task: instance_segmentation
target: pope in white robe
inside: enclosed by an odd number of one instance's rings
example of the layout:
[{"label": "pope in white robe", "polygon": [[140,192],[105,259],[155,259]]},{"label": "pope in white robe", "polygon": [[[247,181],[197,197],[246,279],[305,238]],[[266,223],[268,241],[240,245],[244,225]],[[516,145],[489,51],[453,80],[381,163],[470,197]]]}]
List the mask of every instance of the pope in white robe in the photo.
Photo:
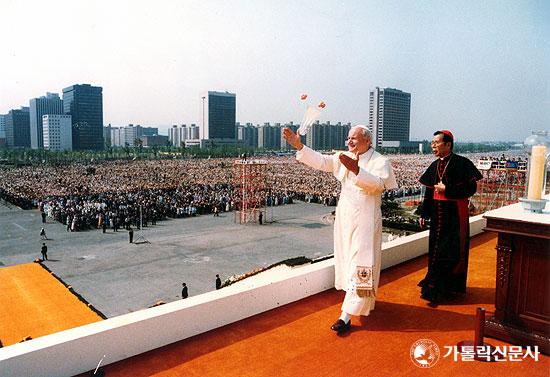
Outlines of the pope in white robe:
[{"label": "pope in white robe", "polygon": [[341,192],[336,212],[334,233],[335,289],[347,291],[342,306],[342,315],[331,328],[339,333],[349,330],[351,325],[351,315],[360,316],[367,316],[374,307],[380,273],[382,234],[381,198],[383,191],[398,188],[390,161],[371,147],[371,135],[366,126],[358,125],[351,128],[348,135],[348,152],[340,152],[330,156],[320,154],[301,143],[299,137],[287,128],[282,132],[285,139],[298,150],[296,157],[298,161],[319,170],[330,172],[341,182]]}]

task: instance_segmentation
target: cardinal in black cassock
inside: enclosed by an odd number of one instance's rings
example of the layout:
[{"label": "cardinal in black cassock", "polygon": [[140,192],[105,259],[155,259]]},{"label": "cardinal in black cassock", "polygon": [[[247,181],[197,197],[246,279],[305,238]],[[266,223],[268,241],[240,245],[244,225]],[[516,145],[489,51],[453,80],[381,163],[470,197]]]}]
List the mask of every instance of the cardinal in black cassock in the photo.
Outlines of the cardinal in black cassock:
[{"label": "cardinal in black cassock", "polygon": [[464,293],[466,289],[469,249],[469,223],[468,200],[477,190],[477,181],[483,177],[473,163],[468,159],[453,153],[454,136],[449,130],[442,130],[434,133],[434,137],[431,145],[433,152],[438,159],[433,162],[419,179],[420,183],[426,187],[423,203],[419,208],[422,226],[428,218],[430,222],[428,272],[423,280],[418,284],[421,288],[421,297],[433,303],[451,298],[457,293]]}]

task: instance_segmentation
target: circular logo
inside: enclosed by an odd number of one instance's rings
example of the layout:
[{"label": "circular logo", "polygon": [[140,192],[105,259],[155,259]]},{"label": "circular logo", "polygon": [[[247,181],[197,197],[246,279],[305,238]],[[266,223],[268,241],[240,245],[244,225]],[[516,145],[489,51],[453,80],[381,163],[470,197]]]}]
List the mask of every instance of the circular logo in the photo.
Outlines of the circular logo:
[{"label": "circular logo", "polygon": [[413,343],[410,349],[410,357],[412,361],[417,367],[424,368],[430,368],[434,366],[438,362],[440,355],[440,351],[438,345],[433,341],[429,339],[420,339]]}]

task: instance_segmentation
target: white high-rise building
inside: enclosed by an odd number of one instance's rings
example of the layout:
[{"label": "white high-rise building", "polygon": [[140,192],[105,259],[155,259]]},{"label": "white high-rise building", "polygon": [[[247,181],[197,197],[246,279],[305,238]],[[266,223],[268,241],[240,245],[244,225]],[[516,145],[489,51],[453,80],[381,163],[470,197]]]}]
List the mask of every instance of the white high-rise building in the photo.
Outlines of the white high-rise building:
[{"label": "white high-rise building", "polygon": [[168,131],[169,140],[172,146],[178,147],[181,146],[181,134],[180,130],[177,125],[173,125]]},{"label": "white high-rise building", "polygon": [[187,124],[182,124],[180,129],[179,130],[180,136],[179,134],[180,141],[180,145],[185,143],[185,142],[188,138]]},{"label": "white high-rise building", "polygon": [[111,125],[104,127],[104,132],[109,132],[109,137],[105,137],[110,139],[110,145],[113,147],[132,147],[136,146],[136,141],[144,136],[151,136],[158,135],[158,127],[143,127],[138,124],[138,125],[129,124],[128,126],[118,127],[114,127]]},{"label": "white high-rise building", "polygon": [[121,128],[119,127],[113,127],[111,126],[110,132],[111,146],[115,147],[117,146],[121,146],[121,136],[120,138],[121,131],[120,133]]},{"label": "white high-rise building", "polygon": [[72,119],[71,115],[61,114],[47,114],[42,116],[43,136],[44,148],[53,151],[72,151]]},{"label": "white high-rise building", "polygon": [[198,127],[194,124],[189,125],[183,124],[180,126],[174,125],[168,129],[168,135],[171,145],[176,147],[187,146],[187,141],[191,139],[198,139]]},{"label": "white high-rise building", "polygon": [[137,133],[137,128],[132,125],[128,125],[130,126],[120,128],[120,138],[121,146],[128,146],[133,147],[135,144],[135,140],[138,138]]},{"label": "white high-rise building", "polygon": [[187,140],[198,140],[200,135],[200,127],[195,124],[191,124],[188,128],[187,131]]}]

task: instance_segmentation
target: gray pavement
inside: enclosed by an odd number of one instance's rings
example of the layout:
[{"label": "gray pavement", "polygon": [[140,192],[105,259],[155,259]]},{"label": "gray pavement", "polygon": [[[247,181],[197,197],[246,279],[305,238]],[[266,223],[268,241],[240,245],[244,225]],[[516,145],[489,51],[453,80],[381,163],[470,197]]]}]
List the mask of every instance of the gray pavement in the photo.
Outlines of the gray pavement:
[{"label": "gray pavement", "polygon": [[[266,224],[234,224],[234,213],[222,213],[220,217],[200,216],[193,218],[171,219],[143,229],[143,235],[149,243],[129,244],[126,230],[115,233],[110,229],[104,234],[99,230],[80,232],[67,232],[65,226],[49,219],[45,225],[48,238],[48,256],[50,260],[45,263],[51,270],[108,317],[124,314],[148,307],[160,300],[168,302],[180,299],[182,282],[186,282],[191,296],[214,290],[216,273],[224,279],[235,274],[240,274],[296,256],[317,257],[332,253],[332,225],[330,213],[336,208],[298,202],[294,204],[273,208],[273,223],[268,213]],[[39,210],[24,211],[16,207],[0,204],[0,267],[32,262],[40,256],[41,241],[39,234],[42,224]],[[135,239],[139,237],[139,231],[135,230]]]}]

